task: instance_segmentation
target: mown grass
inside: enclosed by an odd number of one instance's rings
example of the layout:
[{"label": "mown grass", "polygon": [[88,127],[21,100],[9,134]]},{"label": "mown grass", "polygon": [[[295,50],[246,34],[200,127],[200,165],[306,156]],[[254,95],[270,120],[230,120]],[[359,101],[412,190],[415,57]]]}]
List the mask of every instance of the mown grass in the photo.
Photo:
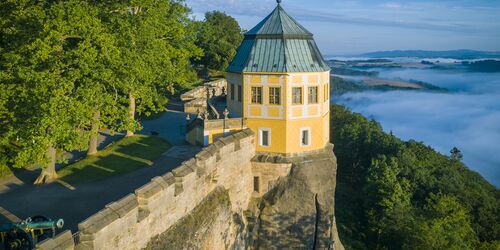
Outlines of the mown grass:
[{"label": "mown grass", "polygon": [[155,136],[135,135],[135,136],[122,139],[110,145],[93,156],[89,156],[58,171],[59,179],[72,185],[97,181],[105,179],[114,176],[134,171],[144,167],[152,166],[154,160],[160,157],[160,155],[166,151],[171,147],[169,143],[160,138]]}]

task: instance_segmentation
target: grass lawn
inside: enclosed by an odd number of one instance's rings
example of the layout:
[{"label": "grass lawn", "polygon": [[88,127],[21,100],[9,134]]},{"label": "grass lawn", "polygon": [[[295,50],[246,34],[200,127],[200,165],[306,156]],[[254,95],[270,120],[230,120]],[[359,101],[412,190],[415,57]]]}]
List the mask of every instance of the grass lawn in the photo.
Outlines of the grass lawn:
[{"label": "grass lawn", "polygon": [[123,139],[113,143],[104,149],[100,151],[95,155],[87,157],[58,171],[59,179],[72,185],[88,182],[97,181],[121,174],[127,173],[141,168],[151,166],[154,160],[160,157],[160,155],[166,151],[171,147],[169,143],[158,137],[141,135],[135,135],[135,136]]}]

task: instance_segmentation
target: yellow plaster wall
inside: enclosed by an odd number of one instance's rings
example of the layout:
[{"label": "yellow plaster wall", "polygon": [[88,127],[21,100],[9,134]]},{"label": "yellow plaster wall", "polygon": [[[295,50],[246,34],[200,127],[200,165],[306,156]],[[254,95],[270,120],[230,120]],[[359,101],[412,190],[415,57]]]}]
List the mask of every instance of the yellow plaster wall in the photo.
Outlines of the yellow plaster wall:
[{"label": "yellow plaster wall", "polygon": [[253,116],[261,116],[262,114],[262,108],[260,107],[250,107],[250,115]]},{"label": "yellow plaster wall", "polygon": [[[256,135],[256,150],[262,152],[267,152],[286,153],[286,120],[255,119],[247,119],[247,127],[251,129]],[[260,139],[259,128],[266,128],[271,130],[271,139],[269,147],[263,147],[259,145]]]},{"label": "yellow plaster wall", "polygon": [[303,113],[303,108],[301,104],[300,106],[292,107],[292,112],[291,116],[294,117],[302,117]]},{"label": "yellow plaster wall", "polygon": [[[329,98],[325,98],[325,94],[329,96],[329,84],[330,76],[329,72],[299,73],[244,73],[243,74],[231,73],[234,82],[242,81],[243,85],[244,96],[242,104],[235,103],[230,104],[231,109],[240,110],[243,117],[247,118],[247,126],[256,133],[257,141],[256,151],[290,154],[322,149],[329,142]],[[280,105],[270,105],[268,88],[271,86],[279,86],[282,88],[281,93],[281,101]],[[263,105],[250,104],[251,100],[251,86],[259,86],[263,87]],[[268,147],[263,147],[259,145],[259,128],[264,128],[271,129],[271,145]],[[292,105],[292,98],[291,91],[292,87],[303,87],[303,105]],[[300,135],[301,128],[311,128],[311,145],[307,146],[301,146]],[[308,86],[318,86],[318,103],[312,104],[308,104]],[[236,104],[239,108],[233,108]]]},{"label": "yellow plaster wall", "polygon": [[268,83],[271,84],[278,84],[280,83],[280,79],[279,76],[270,75],[268,79]]},{"label": "yellow plaster wall", "polygon": [[269,108],[268,106],[268,116],[274,118],[280,117],[280,108],[278,107],[274,107],[270,106]]},{"label": "yellow plaster wall", "polygon": [[[328,115],[320,118],[312,118],[296,120],[291,120],[287,121],[286,131],[287,129],[286,148],[288,153],[296,153],[315,150],[323,149],[328,142],[328,138],[324,133],[325,129],[324,127],[326,123],[324,121],[329,119]],[[311,142],[309,146],[301,146],[301,128],[310,128],[310,142]]]},{"label": "yellow plaster wall", "polygon": [[[314,118],[295,120],[280,120],[258,119],[247,119],[247,126],[255,132],[257,140],[257,146],[256,150],[260,152],[270,152],[286,154],[295,153],[323,149],[329,141],[329,115],[318,118]],[[271,143],[269,147],[264,147],[260,146],[259,131],[262,128],[271,130]],[[310,146],[301,146],[301,129],[310,128]]]},{"label": "yellow plaster wall", "polygon": [[308,109],[308,115],[311,116],[311,115],[314,116],[319,115],[319,110],[318,106],[309,106]]}]

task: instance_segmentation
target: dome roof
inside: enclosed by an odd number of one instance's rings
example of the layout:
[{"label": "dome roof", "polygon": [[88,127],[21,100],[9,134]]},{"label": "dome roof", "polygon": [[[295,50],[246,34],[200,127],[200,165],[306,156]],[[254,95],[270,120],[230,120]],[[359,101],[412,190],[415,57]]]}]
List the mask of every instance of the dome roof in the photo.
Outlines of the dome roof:
[{"label": "dome roof", "polygon": [[285,12],[279,3],[278,6],[264,19],[256,26],[246,33],[243,41],[237,51],[237,54],[226,70],[232,72],[322,72],[330,70],[313,39],[313,34],[311,33]]}]

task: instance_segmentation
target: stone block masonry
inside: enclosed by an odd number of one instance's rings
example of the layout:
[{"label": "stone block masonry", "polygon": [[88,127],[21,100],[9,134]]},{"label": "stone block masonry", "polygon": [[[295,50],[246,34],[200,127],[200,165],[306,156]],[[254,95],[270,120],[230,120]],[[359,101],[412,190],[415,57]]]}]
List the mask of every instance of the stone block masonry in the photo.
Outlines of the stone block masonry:
[{"label": "stone block masonry", "polygon": [[[54,238],[37,244],[37,249],[89,250],[100,249],[165,249],[165,246],[180,246],[185,249],[257,249],[259,245],[271,249],[280,246],[285,249],[300,245],[305,249],[322,248],[342,249],[336,231],[334,222],[333,199],[335,188],[336,163],[331,146],[317,153],[293,157],[256,153],[256,143],[255,134],[249,128],[219,139],[192,158],[186,161],[170,172],[156,177],[133,193],[107,205],[100,211],[78,225],[78,242],[74,244],[71,232],[68,230]],[[290,231],[285,228],[303,228],[303,231]],[[311,238],[318,239],[311,243]]]},{"label": "stone block masonry", "polygon": [[186,216],[217,187],[227,190],[233,212],[242,213],[247,207],[253,192],[251,184],[252,176],[252,167],[251,160],[255,154],[255,137],[253,132],[247,129],[224,138],[204,149],[193,158],[182,163],[182,165],[165,175],[153,178],[150,182],[118,201],[109,204],[103,209],[78,225],[79,235],[79,243],[75,246],[67,244],[60,248],[57,243],[63,239],[71,238],[71,232],[67,231],[55,238],[41,243],[36,247],[40,249],[143,249],[152,238],[166,231],[182,218]]},{"label": "stone block masonry", "polygon": [[66,230],[55,237],[53,238],[46,239],[45,241],[41,242],[36,245],[36,249],[41,250],[51,250],[55,249],[60,250],[70,250],[74,249],[74,241],[70,230]]}]

